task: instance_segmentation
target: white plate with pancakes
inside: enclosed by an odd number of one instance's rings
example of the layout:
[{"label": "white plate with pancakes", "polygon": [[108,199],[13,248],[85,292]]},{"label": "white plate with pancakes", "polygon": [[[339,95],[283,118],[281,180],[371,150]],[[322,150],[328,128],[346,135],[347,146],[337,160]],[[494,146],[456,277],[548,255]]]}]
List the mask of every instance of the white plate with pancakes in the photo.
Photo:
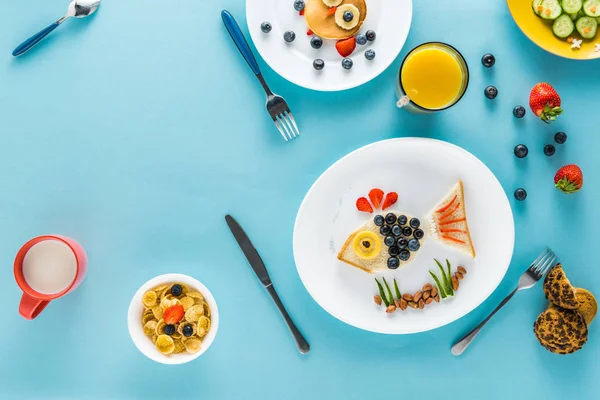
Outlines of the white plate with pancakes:
[{"label": "white plate with pancakes", "polygon": [[[351,29],[341,29],[335,21],[335,15],[326,15],[328,7],[322,0],[305,0],[305,16],[301,15],[294,9],[294,0],[247,0],[246,9],[249,32],[258,51],[269,66],[284,78],[302,87],[323,91],[339,91],[359,86],[373,79],[383,72],[398,56],[408,36],[412,18],[412,0],[343,0],[338,7],[355,4],[367,14],[356,17],[360,22],[359,26]],[[353,62],[352,68],[348,71],[341,66],[343,58],[336,49],[335,45],[338,39],[346,35],[349,37],[364,33],[372,29],[376,34],[375,40],[363,45],[357,44],[355,50],[349,57]],[[323,39],[322,48],[314,49],[310,44],[312,36],[306,34],[309,25],[306,17],[310,18],[310,25],[317,36],[334,37],[330,39]],[[293,31],[296,36],[294,41],[289,43],[284,40],[285,31]],[[326,66],[321,70],[316,70],[313,66],[314,59],[322,59]],[[263,22],[271,23],[272,29],[268,34],[260,29]],[[375,50],[375,59],[367,60],[364,52],[369,49]],[[330,2],[335,0],[324,0]]]},{"label": "white plate with pancakes", "polygon": [[[432,330],[457,320],[477,307],[493,293],[505,275],[511,260],[514,246],[514,225],[512,212],[507,196],[493,173],[477,158],[465,150],[446,142],[420,138],[402,138],[378,142],[359,149],[340,159],[319,177],[308,192],[299,210],[294,227],[293,250],[298,272],[303,283],[316,302],[329,313],[343,322],[365,330],[388,334],[408,334]],[[385,216],[390,211],[418,217],[427,234],[421,241],[421,246],[409,262],[396,269],[381,268],[370,273],[338,260],[338,254],[344,247],[349,237],[377,214]],[[384,276],[390,285],[395,278],[402,294],[418,292],[427,283],[436,286],[428,271],[440,274],[434,258],[445,264],[446,258],[451,262],[453,274],[458,266],[463,266],[467,272],[454,296],[428,305],[423,309],[409,309],[387,314],[384,306],[376,306],[373,297],[379,293],[374,277],[381,281]],[[429,227],[428,216],[455,185],[462,180],[468,228],[476,253],[475,259],[467,252],[433,237]],[[398,192],[398,202],[387,211],[376,210],[371,214],[357,211],[357,198],[367,195],[372,188]]]}]

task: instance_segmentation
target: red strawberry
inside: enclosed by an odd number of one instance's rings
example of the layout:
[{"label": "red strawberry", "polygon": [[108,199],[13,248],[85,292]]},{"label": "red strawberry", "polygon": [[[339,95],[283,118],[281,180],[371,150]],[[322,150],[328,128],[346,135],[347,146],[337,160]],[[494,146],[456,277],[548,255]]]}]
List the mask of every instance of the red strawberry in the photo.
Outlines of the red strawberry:
[{"label": "red strawberry", "polygon": [[309,28],[306,33],[308,36],[314,35],[314,32]]},{"label": "red strawberry", "polygon": [[557,119],[555,118],[564,111],[560,108],[561,104],[561,100],[555,89],[549,83],[538,83],[532,88],[529,101],[530,107],[533,113],[546,123],[550,123]]},{"label": "red strawberry", "polygon": [[338,52],[342,57],[346,57],[350,56],[355,49],[356,47],[356,40],[354,36],[350,38],[337,41],[335,46]]},{"label": "red strawberry", "polygon": [[333,7],[331,7],[328,11],[327,15],[330,16],[334,15],[336,13],[337,9],[337,7],[335,6]]},{"label": "red strawberry", "polygon": [[389,192],[385,197],[384,204],[383,202],[382,210],[386,210],[388,208],[392,206],[397,202],[398,198],[398,194],[395,192]]},{"label": "red strawberry", "polygon": [[583,175],[581,169],[577,165],[571,164],[572,165],[567,165],[560,168],[554,177],[554,181],[556,188],[567,194],[574,193],[580,190],[583,184]]},{"label": "red strawberry", "polygon": [[357,199],[356,206],[359,211],[363,212],[372,213],[373,209],[371,205],[368,200],[364,197],[359,197],[361,198]]},{"label": "red strawberry", "polygon": [[174,306],[169,307],[164,311],[164,315],[163,317],[166,324],[175,324],[182,320],[184,316],[184,309],[182,305],[179,304]]},{"label": "red strawberry", "polygon": [[383,199],[384,193],[381,189],[375,188],[369,192],[369,198],[374,208],[377,209],[380,207]]}]

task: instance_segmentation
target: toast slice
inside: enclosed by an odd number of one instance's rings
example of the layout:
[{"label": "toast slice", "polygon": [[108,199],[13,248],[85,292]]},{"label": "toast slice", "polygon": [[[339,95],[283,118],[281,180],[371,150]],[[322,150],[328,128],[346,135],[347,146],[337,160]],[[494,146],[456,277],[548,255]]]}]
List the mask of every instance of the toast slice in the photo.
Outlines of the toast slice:
[{"label": "toast slice", "polygon": [[444,244],[455,248],[469,254],[473,259],[477,256],[473,245],[468,226],[464,195],[463,184],[461,180],[458,181],[441,202],[433,208],[427,218],[431,235],[436,240]]}]

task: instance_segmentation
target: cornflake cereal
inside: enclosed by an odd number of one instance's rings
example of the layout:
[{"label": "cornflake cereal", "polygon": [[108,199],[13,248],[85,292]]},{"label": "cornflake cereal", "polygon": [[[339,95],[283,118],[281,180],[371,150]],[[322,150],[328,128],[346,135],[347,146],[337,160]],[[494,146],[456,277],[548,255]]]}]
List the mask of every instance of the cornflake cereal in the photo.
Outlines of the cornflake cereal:
[{"label": "cornflake cereal", "polygon": [[160,353],[167,356],[185,352],[193,354],[199,351],[202,346],[202,338],[209,332],[211,325],[211,314],[209,305],[204,301],[204,297],[200,292],[181,283],[170,283],[158,286],[146,292],[142,297],[142,304],[144,308],[141,319],[144,334],[152,341]]}]

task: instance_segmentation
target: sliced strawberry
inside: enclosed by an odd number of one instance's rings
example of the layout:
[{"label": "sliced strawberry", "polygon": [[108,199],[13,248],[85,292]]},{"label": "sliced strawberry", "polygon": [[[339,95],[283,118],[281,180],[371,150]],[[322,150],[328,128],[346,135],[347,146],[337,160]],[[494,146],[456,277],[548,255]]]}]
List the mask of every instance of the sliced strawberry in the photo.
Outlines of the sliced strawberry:
[{"label": "sliced strawberry", "polygon": [[299,15],[302,16],[305,14],[305,10],[303,8],[300,12],[299,10]]},{"label": "sliced strawberry", "polygon": [[376,209],[380,208],[383,199],[384,193],[381,189],[375,188],[369,192],[369,198],[374,208]]},{"label": "sliced strawberry", "polygon": [[164,312],[164,317],[163,317],[166,324],[175,324],[182,320],[184,316],[184,309],[182,305],[178,304],[179,305],[172,306],[167,308]]},{"label": "sliced strawberry", "polygon": [[335,6],[333,7],[331,7],[328,11],[327,15],[330,16],[335,15],[336,11],[337,11],[337,7]]},{"label": "sliced strawberry", "polygon": [[350,38],[337,41],[335,46],[339,54],[343,57],[347,57],[351,55],[355,49],[356,47],[356,40],[354,36]]},{"label": "sliced strawberry", "polygon": [[458,243],[462,244],[466,244],[466,242],[462,240],[458,239],[452,237],[447,235],[443,235],[442,238],[448,240]]},{"label": "sliced strawberry", "polygon": [[314,35],[314,32],[309,28],[306,33],[308,36]]},{"label": "sliced strawberry", "polygon": [[372,213],[373,209],[371,205],[368,200],[364,197],[361,197],[357,200],[356,205],[357,209],[362,212]]},{"label": "sliced strawberry", "polygon": [[391,192],[386,194],[385,199],[383,203],[382,210],[386,210],[388,208],[392,206],[397,202],[398,198],[398,194],[395,192]]}]

